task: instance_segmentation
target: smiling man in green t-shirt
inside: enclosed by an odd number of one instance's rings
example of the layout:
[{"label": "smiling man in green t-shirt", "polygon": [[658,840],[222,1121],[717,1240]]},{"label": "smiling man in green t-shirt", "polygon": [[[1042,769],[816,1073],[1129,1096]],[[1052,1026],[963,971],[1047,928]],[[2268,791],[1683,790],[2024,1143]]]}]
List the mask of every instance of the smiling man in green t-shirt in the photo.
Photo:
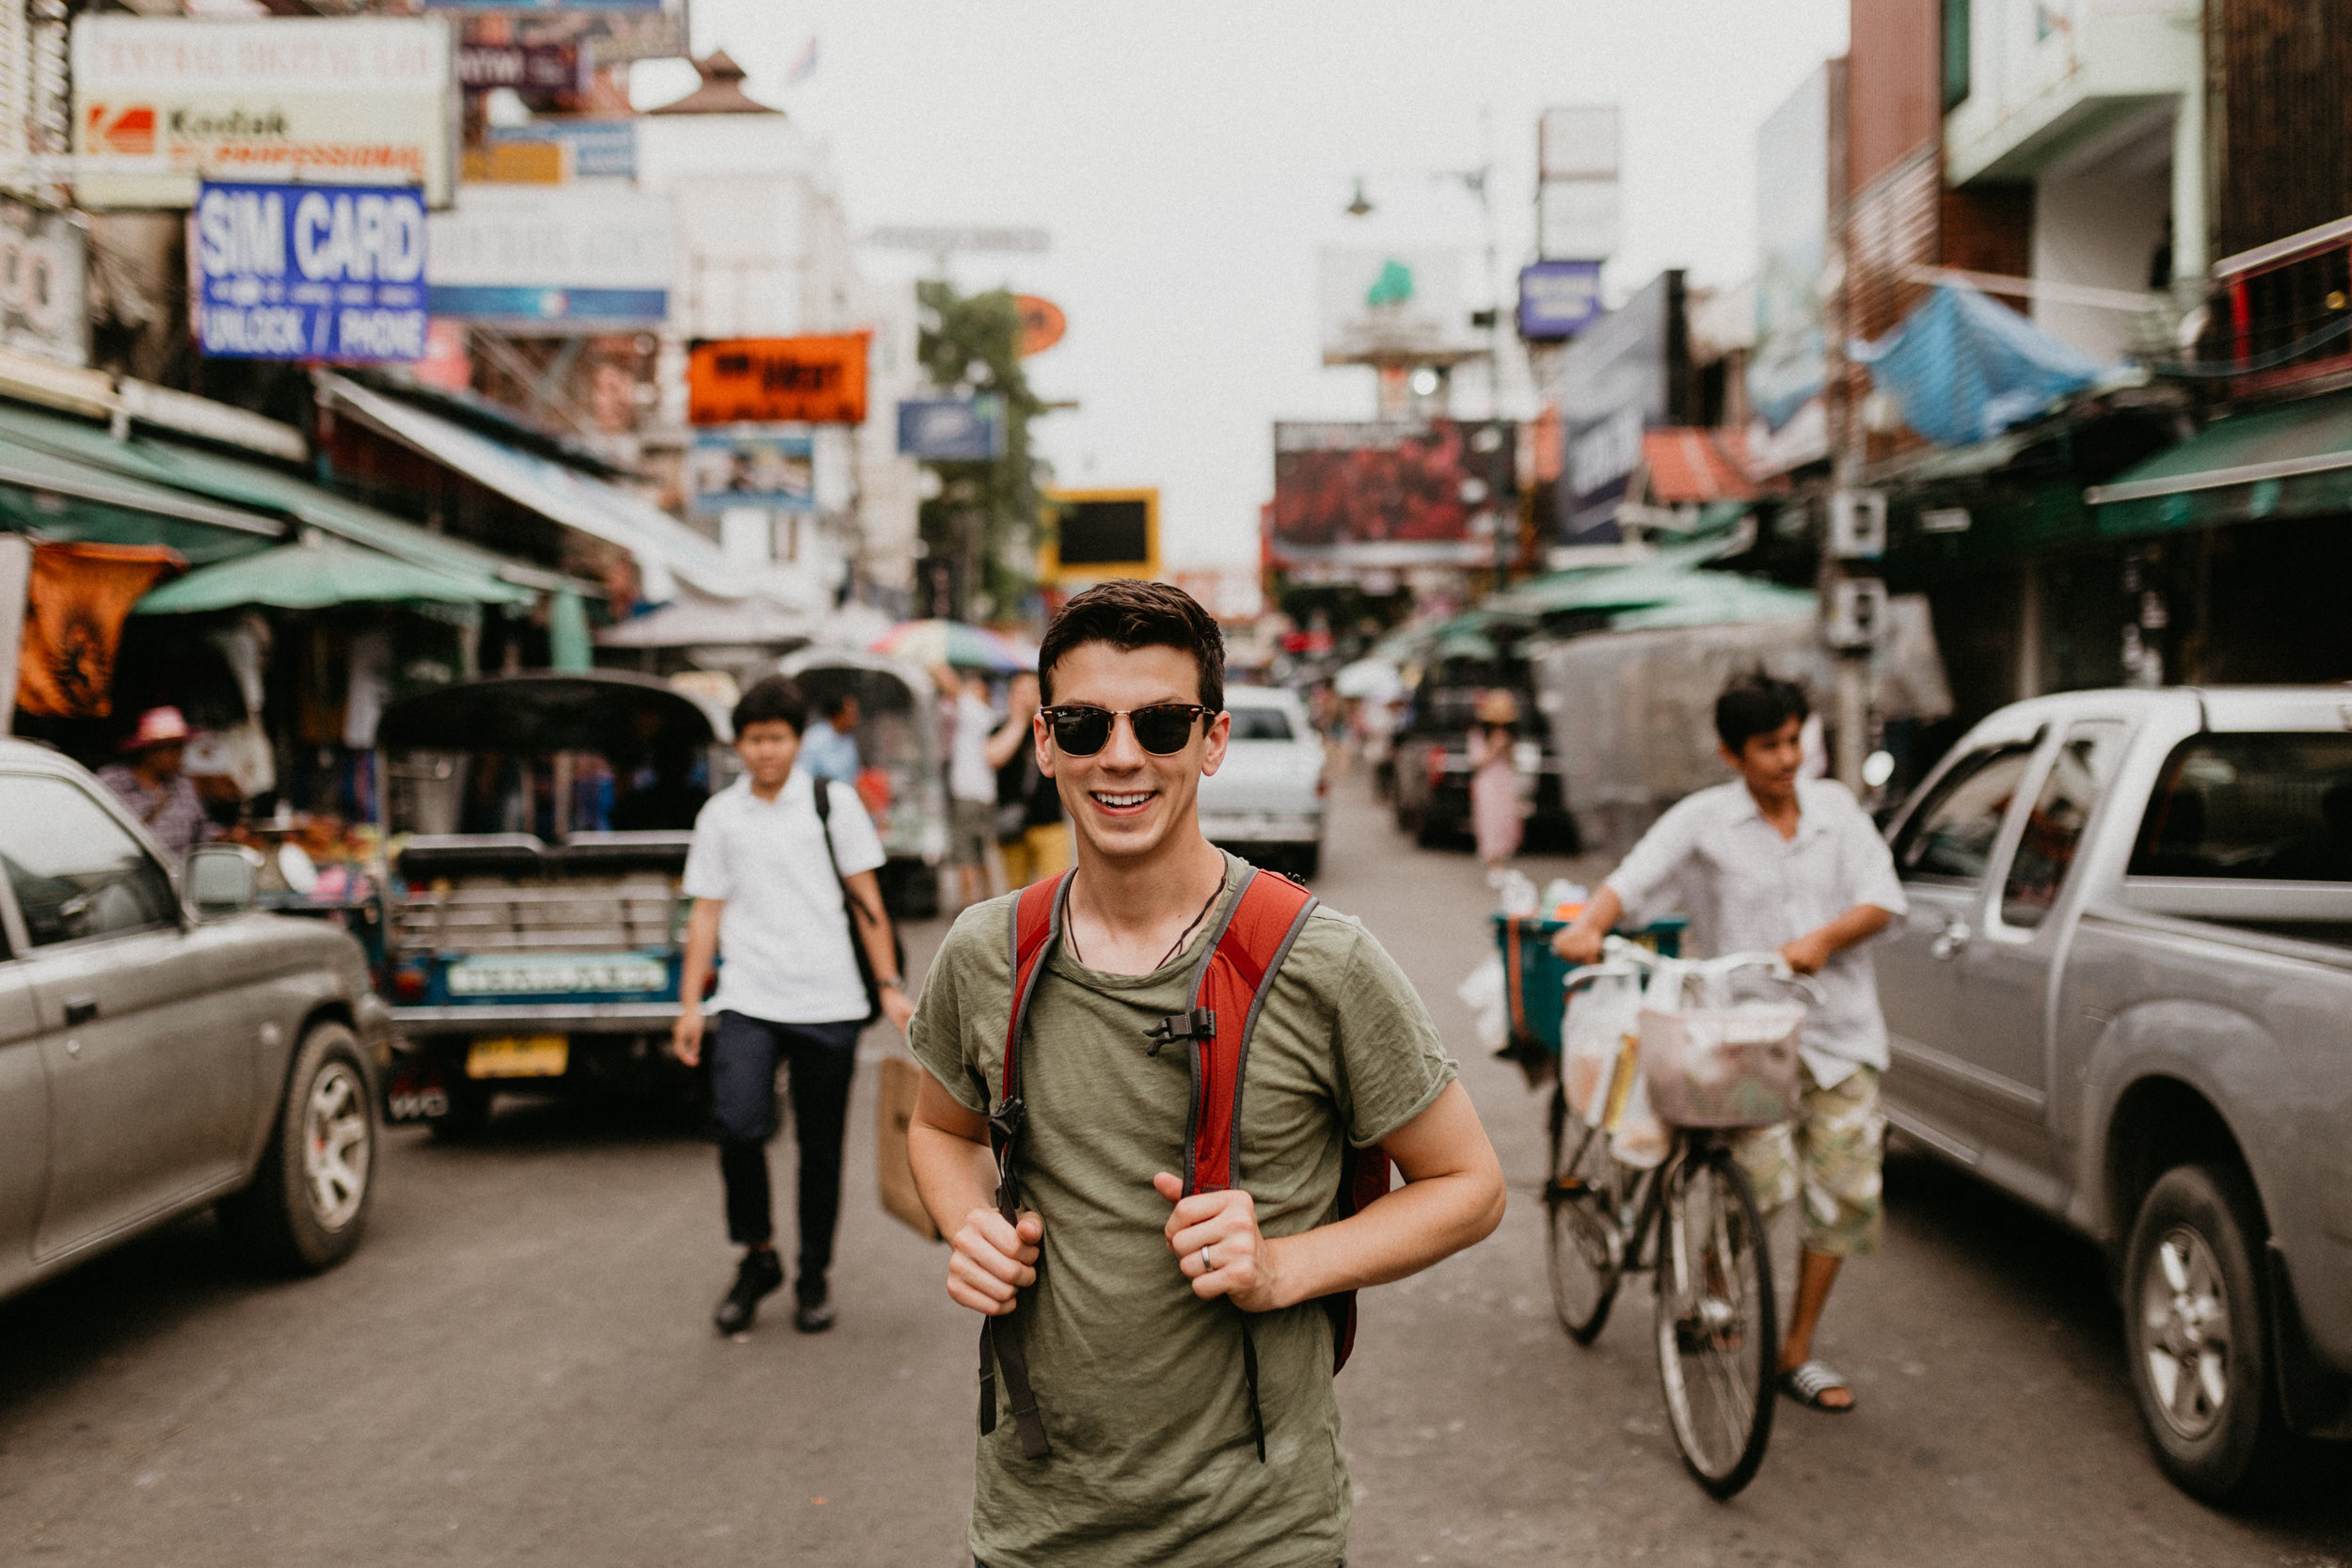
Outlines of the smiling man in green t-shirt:
[{"label": "smiling man in green t-shirt", "polygon": [[[1213,1563],[1232,1568],[1330,1568],[1343,1560],[1351,1497],[1332,1392],[1333,1323],[1318,1298],[1406,1276],[1486,1236],[1502,1217],[1504,1184],[1492,1148],[1417,995],[1392,960],[1355,920],[1316,908],[1265,989],[1244,1066],[1236,1188],[1182,1196],[1192,1086],[1184,1052],[1151,1052],[1146,1031],[1186,1007],[1189,978],[1247,868],[1200,836],[1196,789],[1226,753],[1222,639],[1212,618],[1179,589],[1124,580],[1078,594],[1049,627],[1040,659],[1045,704],[1033,731],[1041,771],[1054,779],[1075,831],[1079,867],[1064,887],[1063,932],[1036,981],[1022,1053],[1026,1119],[1015,1162],[1024,1205],[1016,1227],[998,1215],[986,1116],[997,1102],[1012,995],[1009,898],[977,905],[958,920],[929,973],[909,1041],[929,1073],[911,1126],[910,1153],[926,1203],[951,1244],[947,1292],[1016,1338],[1051,1451],[1030,1460],[1009,1421],[980,1439],[970,1547],[987,1568]],[[1385,1149],[1406,1184],[1358,1213],[1339,1218],[1343,1145]],[[1234,1308],[1248,1315],[1265,1444],[1261,1460]]]}]

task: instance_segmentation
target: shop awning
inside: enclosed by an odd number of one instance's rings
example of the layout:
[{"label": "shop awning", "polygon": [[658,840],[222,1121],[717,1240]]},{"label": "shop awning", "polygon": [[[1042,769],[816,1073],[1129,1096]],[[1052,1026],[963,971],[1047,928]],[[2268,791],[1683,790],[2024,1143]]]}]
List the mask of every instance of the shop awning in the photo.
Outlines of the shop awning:
[{"label": "shop awning", "polygon": [[31,531],[64,542],[167,546],[199,566],[264,548],[287,532],[283,519],[234,506],[216,505],[177,489],[125,475],[112,469],[8,438],[8,433],[0,427],[0,529]]},{"label": "shop awning", "polygon": [[821,618],[755,594],[733,601],[717,601],[695,594],[682,594],[671,602],[602,629],[596,634],[596,645],[612,648],[655,649],[698,645],[720,646],[779,646],[809,641],[821,629]]},{"label": "shop awning", "polygon": [[2097,532],[2104,537],[2124,537],[2268,518],[2352,513],[2352,394],[2338,394],[2233,416],[2217,421],[2185,442],[2137,464],[2107,483],[2086,489],[2083,499],[2095,510]]},{"label": "shop awning", "polygon": [[458,576],[314,533],[300,541],[198,569],[148,594],[135,609],[137,614],[192,613],[251,606],[310,610],[357,603],[529,604],[536,598],[534,592],[478,575]]},{"label": "shop awning", "polygon": [[[107,481],[179,498],[184,506],[200,506],[199,497],[238,508],[282,515],[259,517],[272,539],[284,534],[286,517],[370,549],[447,574],[551,592],[570,585],[563,575],[406,522],[274,467],[140,435],[119,439],[101,426],[0,403],[0,463],[39,456],[76,464],[108,477]],[[209,558],[190,553],[192,562]]]},{"label": "shop awning", "polygon": [[742,568],[728,562],[716,543],[648,501],[558,462],[513,447],[340,376],[328,375],[320,385],[334,405],[386,436],[553,521],[628,550],[640,565],[647,599],[658,603],[673,596],[673,578],[713,599],[739,599],[751,592]]}]

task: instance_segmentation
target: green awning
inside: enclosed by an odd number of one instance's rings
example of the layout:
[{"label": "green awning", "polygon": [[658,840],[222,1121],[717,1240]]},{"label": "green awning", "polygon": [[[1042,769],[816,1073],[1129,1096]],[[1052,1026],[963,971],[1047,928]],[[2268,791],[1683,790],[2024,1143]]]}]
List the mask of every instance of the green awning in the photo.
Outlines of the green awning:
[{"label": "green awning", "polygon": [[2086,489],[2083,499],[2095,510],[2097,533],[2104,538],[2124,537],[2269,518],[2352,513],[2352,394],[2335,394],[2221,419],[2187,440],[2139,463],[2107,483]]},{"label": "green awning", "polygon": [[1812,592],[1726,572],[1686,572],[1681,590],[1674,598],[1611,617],[1610,630],[1627,630],[1747,624],[1788,620],[1810,620],[1818,614],[1818,596]]},{"label": "green awning", "polygon": [[[549,591],[566,585],[564,576],[394,517],[264,464],[238,459],[138,434],[119,440],[101,426],[0,402],[0,463],[41,455],[96,468],[123,482],[177,494],[189,505],[201,504],[196,497],[275,513],[370,549],[446,574]],[[494,596],[479,602],[509,602]]]},{"label": "green awning", "polygon": [[1723,554],[1724,542],[1719,539],[1675,545],[1660,549],[1653,558],[1629,564],[1573,567],[1531,579],[1486,600],[1481,608],[1489,611],[1534,618],[1564,613],[1629,610],[1668,602],[1688,591],[1686,581],[1699,565]]},{"label": "green awning", "polygon": [[201,612],[255,605],[310,610],[356,603],[530,604],[536,596],[531,591],[485,578],[457,576],[336,540],[313,535],[304,541],[199,569],[148,594],[134,613],[157,614]]},{"label": "green awning", "polygon": [[37,447],[11,442],[0,435],[0,530],[37,532],[46,538],[67,542],[169,546],[199,566],[262,549],[285,535],[283,519],[221,504]]}]

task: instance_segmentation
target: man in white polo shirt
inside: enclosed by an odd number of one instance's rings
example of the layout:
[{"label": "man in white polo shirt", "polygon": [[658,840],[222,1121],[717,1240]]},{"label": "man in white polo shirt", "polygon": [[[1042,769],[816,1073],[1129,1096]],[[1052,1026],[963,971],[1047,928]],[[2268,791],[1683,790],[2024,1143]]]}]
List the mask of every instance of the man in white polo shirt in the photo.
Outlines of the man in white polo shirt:
[{"label": "man in white polo shirt", "polygon": [[1811,1355],[1813,1333],[1845,1258],[1875,1251],[1882,1226],[1883,1117],[1878,1079],[1888,1063],[1887,1037],[1867,944],[1908,907],[1886,844],[1845,785],[1804,777],[1806,699],[1801,687],[1759,673],[1734,680],[1718,698],[1714,716],[1723,756],[1740,776],[1683,799],[1657,821],[1572,925],[1553,939],[1556,951],[1576,963],[1591,962],[1624,911],[1651,916],[1677,907],[1688,912],[1695,956],[1773,949],[1820,988],[1801,1037],[1802,1103],[1795,1122],[1752,1132],[1741,1139],[1740,1157],[1767,1212],[1802,1198],[1800,1274],[1780,1362],[1780,1386],[1788,1397],[1813,1409],[1838,1414],[1852,1409],[1855,1394],[1845,1377]]},{"label": "man in white polo shirt", "polygon": [[[875,873],[886,855],[853,788],[795,768],[808,715],[806,701],[793,682],[778,675],[755,684],[734,709],[735,744],[745,773],[701,808],[684,876],[684,892],[693,900],[681,974],[681,1006],[672,1048],[691,1067],[704,1055],[707,1014],[717,1018],[709,1037],[711,1089],[730,1239],[747,1250],[714,1319],[723,1334],[749,1328],[761,1300],[784,1283],[784,1269],[774,1247],[767,1142],[778,1129],[774,1077],[780,1061],[788,1066],[794,1129],[800,1150],[798,1206],[800,1249],[794,1325],[803,1332],[821,1332],[835,1321],[826,1281],[838,1213],[843,1132],[859,1034],[878,1016],[903,1029],[911,1014]],[[702,1000],[716,958],[726,959],[717,994]],[[853,927],[875,985],[870,992],[852,942]]]}]

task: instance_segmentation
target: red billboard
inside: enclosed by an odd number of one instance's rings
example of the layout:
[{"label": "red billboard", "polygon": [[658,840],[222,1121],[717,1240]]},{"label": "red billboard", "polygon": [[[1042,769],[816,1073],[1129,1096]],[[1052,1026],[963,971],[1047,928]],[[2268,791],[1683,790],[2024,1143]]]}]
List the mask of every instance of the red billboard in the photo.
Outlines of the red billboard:
[{"label": "red billboard", "polygon": [[1492,561],[1497,516],[1512,513],[1516,503],[1516,427],[1509,422],[1432,420],[1358,422],[1279,422],[1275,425],[1275,496],[1269,522],[1269,550],[1276,562],[1379,567],[1442,564],[1477,565]]}]

